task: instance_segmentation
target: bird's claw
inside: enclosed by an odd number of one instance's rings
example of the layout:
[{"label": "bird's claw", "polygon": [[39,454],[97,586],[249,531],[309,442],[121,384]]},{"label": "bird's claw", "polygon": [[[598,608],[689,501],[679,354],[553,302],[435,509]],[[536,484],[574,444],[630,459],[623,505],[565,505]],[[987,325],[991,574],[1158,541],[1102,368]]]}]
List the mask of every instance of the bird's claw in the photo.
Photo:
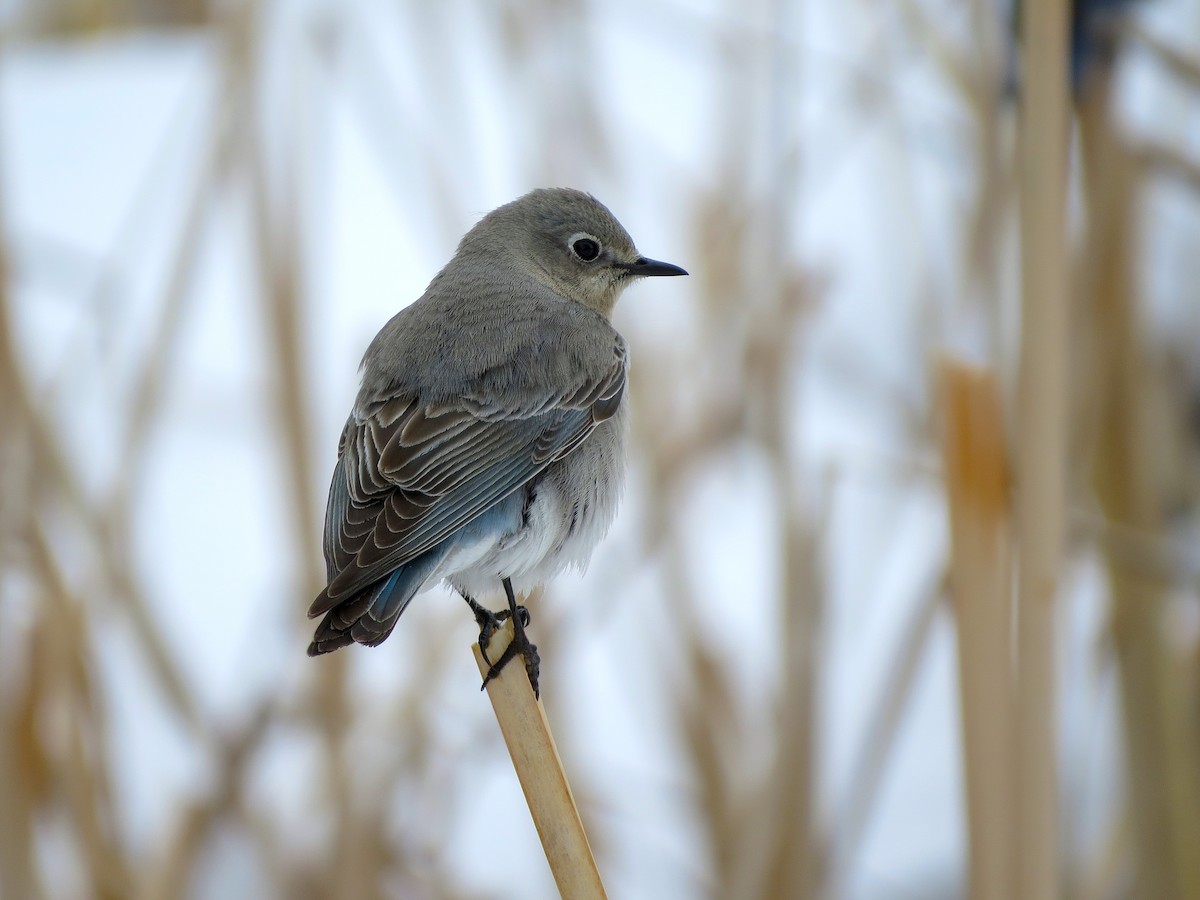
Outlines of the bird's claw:
[{"label": "bird's claw", "polygon": [[[465,597],[473,612],[480,629],[478,640],[479,647],[485,661],[491,666],[492,662],[488,654],[487,650],[492,638],[504,621],[512,617],[512,611],[508,609],[493,611],[483,606],[472,598]],[[516,607],[518,619],[521,631],[530,624],[531,618],[529,611],[524,605]]]},{"label": "bird's claw", "polygon": [[499,674],[508,663],[518,656],[524,659],[527,676],[536,698],[540,698],[539,680],[540,668],[540,658],[536,645],[529,641],[523,626],[516,629],[512,640],[498,659],[490,665],[481,685],[481,690],[485,689],[490,681]]},{"label": "bird's claw", "polygon": [[[510,579],[504,578],[503,583],[508,601],[508,608],[497,612],[486,608],[469,596],[463,595],[473,612],[480,629],[478,644],[484,660],[490,666],[481,686],[481,691],[517,654],[523,658],[530,683],[536,697],[540,697],[539,685],[540,659],[536,646],[528,638],[525,631],[531,621],[530,613],[525,606],[516,604],[515,596]],[[494,663],[486,652],[492,638],[503,622],[513,619],[514,631],[512,640],[498,659]]]}]

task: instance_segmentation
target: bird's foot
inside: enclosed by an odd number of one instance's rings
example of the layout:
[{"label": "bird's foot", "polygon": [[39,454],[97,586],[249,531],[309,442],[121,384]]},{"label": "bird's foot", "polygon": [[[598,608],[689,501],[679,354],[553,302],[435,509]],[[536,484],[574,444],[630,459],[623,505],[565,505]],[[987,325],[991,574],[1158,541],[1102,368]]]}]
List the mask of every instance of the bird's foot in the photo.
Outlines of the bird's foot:
[{"label": "bird's foot", "polygon": [[[532,618],[524,606],[517,605],[511,581],[506,577],[503,582],[508,601],[508,609],[497,612],[489,611],[471,599],[467,598],[480,626],[480,650],[489,667],[481,686],[481,690],[518,655],[524,659],[527,676],[536,698],[540,698],[539,682],[540,658],[536,646],[527,638],[526,629]],[[507,619],[513,620],[513,639],[494,663],[487,655],[487,645],[500,624]]]},{"label": "bird's foot", "polygon": [[539,682],[540,660],[536,645],[529,640],[520,615],[514,621],[514,636],[499,658],[491,665],[481,685],[481,690],[486,688],[487,684],[502,671],[505,666],[519,655],[524,659],[527,676],[536,698],[540,698]]},{"label": "bird's foot", "polygon": [[[514,615],[510,609],[495,611],[488,609],[469,596],[463,595],[471,609],[480,628],[478,643],[483,659],[491,666],[493,665],[487,650],[493,636],[504,622]],[[529,625],[531,618],[527,608],[523,605],[516,606],[517,620],[522,631]]]}]

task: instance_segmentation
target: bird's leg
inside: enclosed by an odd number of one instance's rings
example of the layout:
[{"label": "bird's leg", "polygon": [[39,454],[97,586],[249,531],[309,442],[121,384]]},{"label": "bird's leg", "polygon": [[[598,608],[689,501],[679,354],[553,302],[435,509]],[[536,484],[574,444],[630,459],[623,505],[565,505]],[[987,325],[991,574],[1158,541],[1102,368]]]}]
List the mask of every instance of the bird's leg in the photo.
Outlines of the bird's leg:
[{"label": "bird's leg", "polygon": [[503,611],[503,615],[498,614],[480,604],[472,597],[464,592],[460,592],[462,597],[469,605],[480,628],[478,643],[483,659],[491,666],[487,651],[491,638],[498,629],[501,623],[509,614],[507,610]]},{"label": "bird's leg", "polygon": [[[493,611],[485,607],[465,592],[460,591],[460,594],[470,607],[480,628],[478,643],[484,659],[491,667],[492,663],[487,652],[491,639],[502,623],[513,615],[512,610],[508,609]],[[529,611],[523,606],[516,606],[517,620],[523,627],[528,626],[530,619]]]},{"label": "bird's leg", "polygon": [[514,627],[513,638],[500,657],[494,664],[487,660],[491,666],[484,679],[481,689],[494,677],[515,657],[519,655],[524,659],[527,674],[535,697],[540,697],[539,684],[540,660],[536,646],[528,639],[525,630],[531,620],[528,611],[525,607],[517,605],[514,591],[510,579],[505,576],[503,583],[508,602],[508,609],[499,614],[493,614],[498,622],[506,618],[512,618]]}]

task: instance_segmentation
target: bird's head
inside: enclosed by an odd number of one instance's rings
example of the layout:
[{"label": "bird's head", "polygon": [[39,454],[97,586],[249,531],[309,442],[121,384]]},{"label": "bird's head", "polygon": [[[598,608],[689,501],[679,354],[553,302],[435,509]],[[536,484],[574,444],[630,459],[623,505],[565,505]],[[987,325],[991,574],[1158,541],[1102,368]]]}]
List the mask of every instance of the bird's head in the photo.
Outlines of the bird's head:
[{"label": "bird's head", "polygon": [[617,299],[625,287],[642,277],[684,275],[688,273],[678,266],[641,256],[628,232],[604,205],[585,192],[561,188],[535,190],[488,214],[463,238],[458,254],[485,264],[515,268],[546,284],[565,297],[609,316]]}]

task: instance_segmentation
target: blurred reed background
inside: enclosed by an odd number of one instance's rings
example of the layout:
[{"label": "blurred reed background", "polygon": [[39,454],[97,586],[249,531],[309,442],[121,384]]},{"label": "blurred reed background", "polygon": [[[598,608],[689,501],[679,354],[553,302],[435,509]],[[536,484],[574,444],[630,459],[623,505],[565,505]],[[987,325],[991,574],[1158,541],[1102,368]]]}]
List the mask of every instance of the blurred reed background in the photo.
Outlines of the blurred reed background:
[{"label": "blurred reed background", "polygon": [[[415,298],[478,214],[538,184],[590,188],[624,221],[645,252],[687,266],[692,278],[627,294],[616,317],[634,352],[635,470],[620,522],[585,578],[565,577],[533,601],[545,704],[612,897],[1200,897],[1200,6],[1180,0],[1078,3],[1071,15],[1070,187],[1029,181],[1056,163],[1022,156],[1018,22],[1008,2],[667,2],[206,2],[195,0],[15,0],[0,7],[0,153],[3,225],[0,347],[0,897],[537,897],[554,891],[470,656],[473,624],[461,602],[437,591],[420,598],[384,647],[307,660],[305,608],[318,589],[323,498],[360,351],[396,307]],[[1023,353],[1021,245],[1070,283],[1065,342],[1037,351],[1067,382],[1033,380]],[[1051,613],[1012,627],[1017,558],[1043,549],[1058,590]],[[1055,446],[1067,454],[1065,504],[1050,491],[1018,507],[1025,467],[1053,473]],[[1030,767],[1017,742],[1029,709],[1054,765]],[[1057,252],[1054,222],[1021,220],[1018,197],[1032,210],[1066,206],[1067,235]],[[1052,407],[1064,403],[1032,439],[1027,409]]]}]

